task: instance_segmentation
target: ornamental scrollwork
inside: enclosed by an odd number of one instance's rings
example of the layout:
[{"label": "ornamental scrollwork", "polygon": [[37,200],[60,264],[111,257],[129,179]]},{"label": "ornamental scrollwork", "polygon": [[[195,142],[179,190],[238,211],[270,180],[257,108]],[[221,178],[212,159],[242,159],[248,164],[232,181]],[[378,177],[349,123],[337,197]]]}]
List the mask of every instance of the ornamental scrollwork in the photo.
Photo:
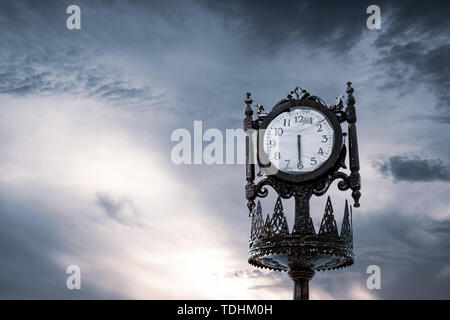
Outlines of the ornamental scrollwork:
[{"label": "ornamental scrollwork", "polygon": [[312,192],[311,191],[311,185],[296,185],[277,180],[270,177],[268,177],[261,180],[257,183],[255,188],[256,196],[262,198],[266,197],[269,192],[266,186],[270,186],[277,192],[280,197],[284,199],[288,199],[294,196]]}]

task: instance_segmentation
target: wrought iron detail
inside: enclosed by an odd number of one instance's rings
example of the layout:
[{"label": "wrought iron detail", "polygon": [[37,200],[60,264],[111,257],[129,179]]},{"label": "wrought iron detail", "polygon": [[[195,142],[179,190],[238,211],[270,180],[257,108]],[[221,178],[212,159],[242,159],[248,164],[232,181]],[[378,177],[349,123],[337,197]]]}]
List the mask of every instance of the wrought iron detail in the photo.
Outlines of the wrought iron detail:
[{"label": "wrought iron detail", "polygon": [[[340,96],[334,105],[329,106],[320,98],[299,87],[291,91],[286,98],[277,103],[270,112],[266,112],[262,105],[255,104],[256,118],[253,118],[254,111],[252,107],[253,101],[249,92],[246,96],[243,125],[246,132],[246,177],[245,194],[251,219],[251,228],[249,242],[249,263],[257,267],[280,271],[288,271],[295,283],[296,289],[303,298],[307,299],[307,284],[316,271],[344,268],[354,263],[353,248],[352,211],[346,199],[341,229],[339,234],[330,197],[328,197],[319,230],[316,234],[309,204],[312,195],[323,196],[336,179],[338,190],[345,191],[351,189],[355,207],[359,206],[361,184],[356,123],[356,113],[354,93],[351,82],[347,82],[346,97]],[[254,149],[252,135],[254,131],[263,132],[276,116],[298,105],[308,106],[322,112],[332,123],[335,134],[335,141],[330,157],[320,168],[303,174],[293,175],[280,171],[271,174],[267,169],[270,163],[263,152],[257,151],[258,156],[254,160]],[[260,201],[255,202],[257,198],[266,198],[269,193],[269,186],[278,194],[273,213],[264,219]],[[294,226],[290,232],[281,199],[295,198]],[[341,122],[348,122],[347,132],[342,132]],[[257,149],[263,148],[258,134]],[[255,162],[259,167],[259,173],[255,176]],[[340,171],[341,168],[350,170],[350,174]],[[295,298],[300,297],[294,293]]]},{"label": "wrought iron detail", "polygon": [[293,230],[292,234],[302,236],[310,236],[315,235],[315,231],[312,219],[311,220],[309,209],[309,202],[311,195],[311,189],[305,188],[303,193],[297,194],[295,196],[295,221]]},{"label": "wrought iron detail", "polygon": [[255,202],[254,201],[256,197],[254,190],[255,186],[254,182],[255,176],[255,166],[253,156],[253,148],[252,141],[251,137],[252,131],[255,128],[253,120],[253,111],[251,107],[253,101],[251,98],[251,93],[247,92],[244,102],[246,105],[244,113],[245,115],[243,122],[244,129],[246,133],[246,179],[247,183],[245,187],[245,192],[247,200],[247,205],[250,216],[255,206]]},{"label": "wrought iron detail", "polygon": [[[353,242],[351,220],[347,200],[340,237],[334,217],[331,201],[328,197],[319,233],[315,234],[313,223],[308,211],[296,211],[296,223],[293,230],[290,234],[282,204],[281,197],[278,197],[272,218],[268,214],[264,224],[263,222],[261,205],[259,201],[252,217],[251,234],[249,246],[249,262],[258,267],[282,271],[288,271],[292,265],[305,267],[319,271],[344,267],[353,264]],[[291,263],[287,264],[285,259],[279,259],[285,255]],[[301,200],[298,204],[304,204]],[[305,200],[309,200],[306,195]]]},{"label": "wrought iron detail", "polygon": [[270,217],[271,216],[267,215],[266,220],[264,224],[263,231],[262,229],[263,238],[271,238],[271,224]]},{"label": "wrought iron detail", "polygon": [[298,217],[296,217],[293,233],[295,235],[307,236],[310,235],[315,235],[315,231],[312,219],[310,216],[302,215]]},{"label": "wrought iron detail", "polygon": [[353,241],[353,235],[351,221],[351,217],[349,213],[348,201],[346,199],[344,213],[344,217],[342,223],[340,238],[352,245]]},{"label": "wrought iron detail", "polygon": [[361,194],[360,190],[361,188],[361,184],[359,171],[360,169],[359,158],[358,145],[356,123],[357,117],[356,119],[355,99],[353,95],[354,91],[351,81],[347,82],[347,90],[346,88],[347,96],[346,119],[348,123],[349,145],[349,150],[350,158],[349,158],[351,174],[350,175],[350,186],[353,191],[352,196],[354,200],[354,207],[360,207],[359,201]]},{"label": "wrought iron detail", "polygon": [[319,232],[319,236],[323,236],[333,238],[338,238],[338,231],[336,222],[334,218],[332,204],[329,196],[328,196],[326,205],[325,210],[324,216],[322,220]]},{"label": "wrought iron detail", "polygon": [[256,238],[260,236],[264,226],[264,221],[263,223],[261,204],[258,200],[256,208],[253,213],[252,216],[251,231],[250,240],[252,241]]},{"label": "wrought iron detail", "polygon": [[270,223],[271,231],[270,237],[272,237],[280,235],[285,235],[289,233],[288,224],[287,225],[287,220],[284,214],[283,209],[282,203],[280,198],[279,196],[276,202],[273,215]]},{"label": "wrought iron detail", "polygon": [[338,179],[342,180],[338,182],[338,189],[342,191],[348,190],[350,187],[350,177],[344,173],[342,172],[333,172],[321,179],[317,182],[313,184],[313,188],[312,191],[314,195],[319,196],[324,195],[327,191],[333,181],[334,181]]}]

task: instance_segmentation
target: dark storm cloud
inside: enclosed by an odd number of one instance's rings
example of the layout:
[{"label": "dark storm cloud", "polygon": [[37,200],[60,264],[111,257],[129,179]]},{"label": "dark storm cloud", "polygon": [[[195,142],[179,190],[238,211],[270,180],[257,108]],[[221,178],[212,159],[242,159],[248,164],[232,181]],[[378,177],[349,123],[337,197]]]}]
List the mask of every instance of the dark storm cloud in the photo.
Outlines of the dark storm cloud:
[{"label": "dark storm cloud", "polygon": [[113,103],[120,103],[129,105],[142,104],[150,102],[161,102],[165,96],[161,94],[153,94],[151,89],[147,86],[135,86],[130,76],[113,67],[96,63],[76,49],[70,48],[59,48],[59,50],[34,50],[30,52],[12,54],[0,53],[0,93],[18,96],[24,96],[36,94],[41,95],[51,95],[65,93],[69,93],[82,98],[90,97]]},{"label": "dark storm cloud", "polygon": [[438,96],[437,114],[427,117],[443,123],[450,123],[450,95],[448,91],[450,84],[450,3],[446,1],[408,1],[404,2],[388,3],[390,13],[389,20],[382,27],[383,31],[374,44],[381,54],[377,64],[388,71],[391,81],[384,86],[388,87],[410,91],[420,86],[424,86]]},{"label": "dark storm cloud", "polygon": [[244,1],[234,0],[232,1],[199,1],[204,5],[224,18],[228,27],[234,31],[240,33],[252,46],[255,54],[264,53],[277,53],[290,43],[303,44],[311,49],[324,48],[332,49],[341,52],[347,52],[359,41],[363,31],[366,27],[366,21],[367,17],[366,10],[371,3],[364,1],[348,1],[344,2],[334,1],[299,1],[295,0],[278,2],[269,0],[257,1]]},{"label": "dark storm cloud", "polygon": [[428,159],[413,155],[409,156],[397,155],[398,156],[393,156],[387,159],[376,159],[373,164],[384,176],[391,176],[397,181],[422,182],[439,181],[450,182],[450,166],[446,164],[440,159]]},{"label": "dark storm cloud", "polygon": [[[436,113],[423,116],[419,119],[430,119],[442,123],[450,123],[450,95],[448,91],[450,84],[450,13],[450,3],[446,1],[435,1],[379,1],[375,3],[363,1],[289,1],[285,2],[267,1],[250,1],[200,2],[224,19],[227,27],[234,32],[241,35],[243,43],[247,43],[255,56],[283,52],[293,43],[306,48],[312,53],[316,50],[347,54],[364,36],[375,35],[376,39],[374,48],[377,52],[377,58],[367,63],[374,63],[374,67],[383,70],[384,78],[380,90],[394,90],[403,95],[411,95],[414,90],[425,88],[437,97]],[[366,27],[366,8],[373,3],[381,7],[382,30],[369,31]]]},{"label": "dark storm cloud", "polygon": [[[22,2],[1,2],[0,7],[0,26],[2,33],[0,40],[0,94],[8,94],[16,96],[70,94],[80,98],[95,98],[115,105],[128,106],[147,106],[151,104],[159,104],[164,102],[164,95],[156,92],[148,83],[139,83],[134,74],[127,73],[113,62],[104,62],[104,55],[109,51],[98,41],[111,32],[109,26],[103,27],[108,19],[96,14],[99,10],[107,10],[110,6],[101,2],[78,2],[82,8],[82,30],[68,31],[65,24],[67,6],[72,2],[64,1],[48,1],[44,2],[24,1]],[[125,39],[128,33],[124,30],[118,37]],[[116,9],[117,18],[120,18],[120,10]],[[110,16],[114,13],[107,12]]]},{"label": "dark storm cloud", "polygon": [[450,234],[450,220],[447,220],[444,222],[437,223],[429,230],[435,233],[444,234]]}]

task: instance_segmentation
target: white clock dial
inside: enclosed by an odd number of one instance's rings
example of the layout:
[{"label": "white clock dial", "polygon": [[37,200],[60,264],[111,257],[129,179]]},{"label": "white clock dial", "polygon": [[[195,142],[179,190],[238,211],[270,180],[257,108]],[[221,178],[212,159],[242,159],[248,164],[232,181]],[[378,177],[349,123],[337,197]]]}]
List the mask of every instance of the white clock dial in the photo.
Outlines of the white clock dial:
[{"label": "white clock dial", "polygon": [[329,119],[321,112],[314,108],[303,106],[297,106],[286,112],[282,113],[272,120],[268,126],[264,134],[264,151],[267,155],[267,159],[279,170],[288,173],[300,174],[314,171],[322,166],[325,161],[331,156],[334,144],[334,129]]}]

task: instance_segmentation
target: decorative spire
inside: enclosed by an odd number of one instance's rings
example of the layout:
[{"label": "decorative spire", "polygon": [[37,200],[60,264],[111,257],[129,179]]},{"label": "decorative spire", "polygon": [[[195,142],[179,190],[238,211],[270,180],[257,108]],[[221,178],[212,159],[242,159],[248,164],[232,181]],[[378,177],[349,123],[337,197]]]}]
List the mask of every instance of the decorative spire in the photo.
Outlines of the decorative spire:
[{"label": "decorative spire", "polygon": [[319,236],[338,237],[339,237],[336,222],[334,218],[333,211],[334,213],[330,197],[328,196],[323,219],[322,220],[319,232]]},{"label": "decorative spire", "polygon": [[326,205],[325,210],[325,215],[329,215],[333,216],[334,211],[332,205],[331,201],[330,196],[328,196]]},{"label": "decorative spire", "polygon": [[261,204],[259,200],[258,200],[257,204],[256,209],[253,210],[252,220],[251,229],[251,233],[250,240],[252,241],[257,238],[262,234],[264,226],[264,221],[263,223]]},{"label": "decorative spire", "polygon": [[353,238],[351,224],[351,220],[349,212],[348,202],[346,199],[345,204],[344,216],[341,229],[341,236],[340,234],[341,239],[349,242],[353,242]]},{"label": "decorative spire", "polygon": [[275,204],[274,213],[271,220],[271,236],[284,235],[290,234],[289,233],[289,231],[286,218],[284,214],[281,199],[279,196]]}]

